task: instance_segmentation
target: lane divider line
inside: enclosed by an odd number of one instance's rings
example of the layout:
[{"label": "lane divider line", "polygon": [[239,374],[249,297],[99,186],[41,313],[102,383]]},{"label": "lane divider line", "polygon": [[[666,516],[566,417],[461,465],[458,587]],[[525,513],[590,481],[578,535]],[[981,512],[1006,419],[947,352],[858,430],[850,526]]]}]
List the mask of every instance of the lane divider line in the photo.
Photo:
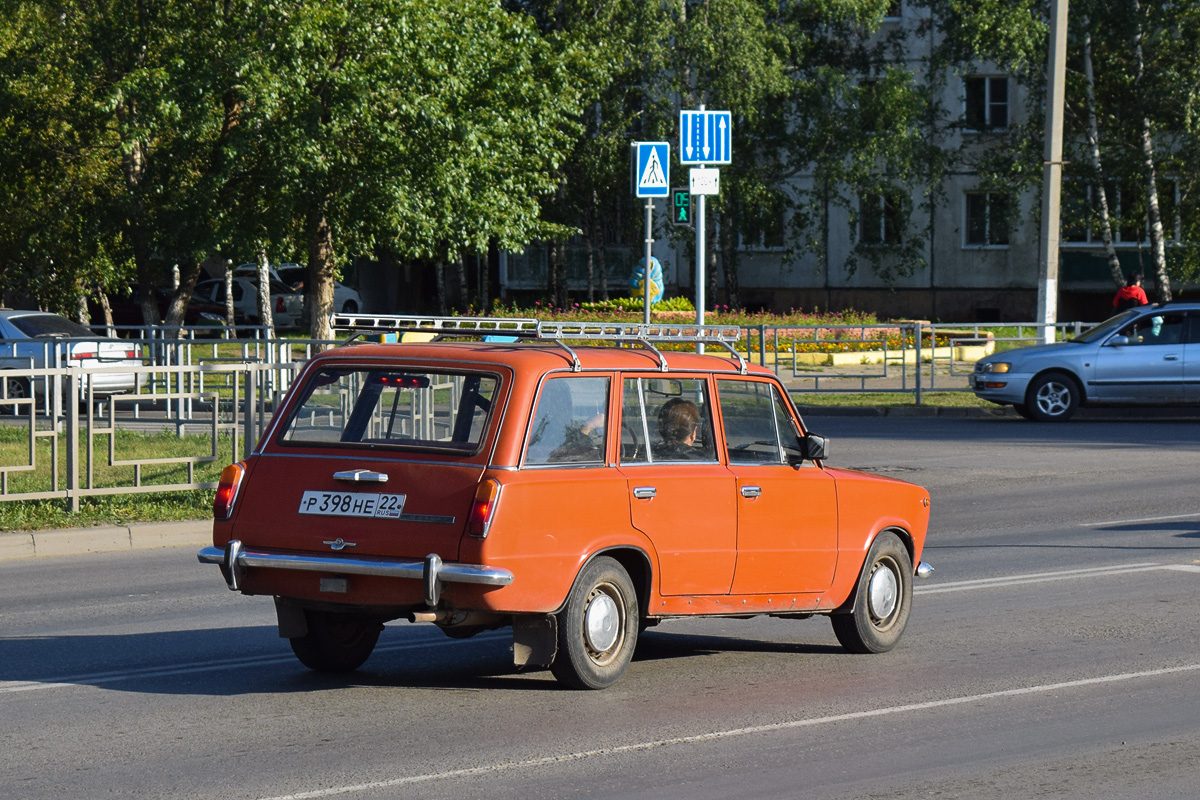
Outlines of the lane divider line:
[{"label": "lane divider line", "polygon": [[1102,676],[984,693],[833,715],[715,731],[700,734],[648,741],[509,762],[352,784],[259,799],[264,800],[311,800],[457,778],[470,777],[577,762],[593,758],[640,752],[663,747],[716,741],[752,735],[820,726],[1000,699],[1039,694],[1200,671],[1200,662],[1179,666]]}]

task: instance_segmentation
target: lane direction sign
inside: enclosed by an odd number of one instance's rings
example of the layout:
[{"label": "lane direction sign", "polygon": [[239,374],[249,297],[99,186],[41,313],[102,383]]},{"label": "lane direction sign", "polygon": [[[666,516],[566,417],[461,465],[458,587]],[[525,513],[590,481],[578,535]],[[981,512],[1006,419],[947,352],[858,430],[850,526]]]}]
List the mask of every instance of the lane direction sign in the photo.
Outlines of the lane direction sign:
[{"label": "lane direction sign", "polygon": [[731,140],[732,136],[731,111],[702,110],[680,110],[680,163],[685,164],[731,164]]},{"label": "lane direction sign", "polygon": [[669,193],[669,144],[665,142],[636,142],[635,196],[641,198],[667,197]]}]

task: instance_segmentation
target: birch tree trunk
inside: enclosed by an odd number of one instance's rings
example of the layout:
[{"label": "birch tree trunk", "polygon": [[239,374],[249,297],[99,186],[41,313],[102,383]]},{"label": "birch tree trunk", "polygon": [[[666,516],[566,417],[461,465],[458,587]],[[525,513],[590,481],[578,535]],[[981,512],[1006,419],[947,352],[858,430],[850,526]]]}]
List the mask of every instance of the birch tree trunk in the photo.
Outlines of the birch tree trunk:
[{"label": "birch tree trunk", "polygon": [[[1151,122],[1148,115],[1142,114],[1141,142],[1147,181],[1147,205],[1151,247],[1159,299],[1163,302],[1171,301],[1172,295],[1165,257],[1165,240],[1158,198],[1153,133]],[[1138,21],[1135,37],[1136,76],[1135,85],[1140,86],[1143,80],[1145,66],[1143,43],[1145,33],[1140,10],[1140,0],[1134,0],[1133,9]]]},{"label": "birch tree trunk", "polygon": [[1083,51],[1085,71],[1086,103],[1088,123],[1088,138],[1089,152],[1098,185],[1095,189],[1098,199],[1097,203],[1100,218],[1101,234],[1112,278],[1117,287],[1125,286],[1125,278],[1113,243],[1112,230],[1106,192],[1103,167],[1101,162],[1095,94],[1095,87],[1090,26],[1090,20],[1084,18],[1083,25],[1085,30]]},{"label": "birch tree trunk", "polygon": [[269,261],[265,251],[260,251],[257,268],[257,300],[259,325],[266,326],[266,338],[270,340],[275,338],[275,334],[270,297],[269,272]]},{"label": "birch tree trunk", "polygon": [[224,291],[225,305],[226,325],[230,331],[235,331],[236,320],[235,319],[235,310],[233,294],[233,272],[232,261],[227,260],[225,265],[224,274],[225,293]]}]

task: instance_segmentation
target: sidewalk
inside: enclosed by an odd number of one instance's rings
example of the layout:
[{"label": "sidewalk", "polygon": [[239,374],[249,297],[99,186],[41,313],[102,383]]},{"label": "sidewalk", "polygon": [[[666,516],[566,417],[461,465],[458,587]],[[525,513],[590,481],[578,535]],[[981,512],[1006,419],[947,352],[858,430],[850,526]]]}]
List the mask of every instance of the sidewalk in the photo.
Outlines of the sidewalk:
[{"label": "sidewalk", "polygon": [[0,561],[42,557],[131,551],[181,546],[201,547],[211,543],[212,520],[206,519],[194,521],[153,523],[136,523],[124,526],[113,526],[21,532],[0,533]]}]

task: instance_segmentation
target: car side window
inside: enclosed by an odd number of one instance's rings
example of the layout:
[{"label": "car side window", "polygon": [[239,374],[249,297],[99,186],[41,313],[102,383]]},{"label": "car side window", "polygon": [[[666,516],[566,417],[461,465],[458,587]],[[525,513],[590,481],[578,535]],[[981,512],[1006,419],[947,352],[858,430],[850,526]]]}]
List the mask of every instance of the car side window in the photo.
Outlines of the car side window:
[{"label": "car side window", "polygon": [[717,462],[706,381],[698,379],[655,378],[626,378],[623,383],[621,449],[621,459],[623,464],[638,464],[672,462]]},{"label": "car side window", "polygon": [[1137,321],[1123,329],[1119,334],[1127,337],[1129,345],[1171,345],[1178,344],[1182,341],[1183,335],[1184,315],[1180,313],[1168,313],[1170,314],[1153,315],[1140,317]]},{"label": "car side window", "polygon": [[607,412],[610,382],[608,377],[572,377],[547,378],[541,386],[533,420],[528,433],[525,451],[525,465],[530,466],[600,464],[604,463],[608,413]]},{"label": "car side window", "polygon": [[798,431],[783,399],[772,384],[752,381],[718,380],[718,392],[729,463],[772,464],[785,463],[788,453],[798,453]]}]

